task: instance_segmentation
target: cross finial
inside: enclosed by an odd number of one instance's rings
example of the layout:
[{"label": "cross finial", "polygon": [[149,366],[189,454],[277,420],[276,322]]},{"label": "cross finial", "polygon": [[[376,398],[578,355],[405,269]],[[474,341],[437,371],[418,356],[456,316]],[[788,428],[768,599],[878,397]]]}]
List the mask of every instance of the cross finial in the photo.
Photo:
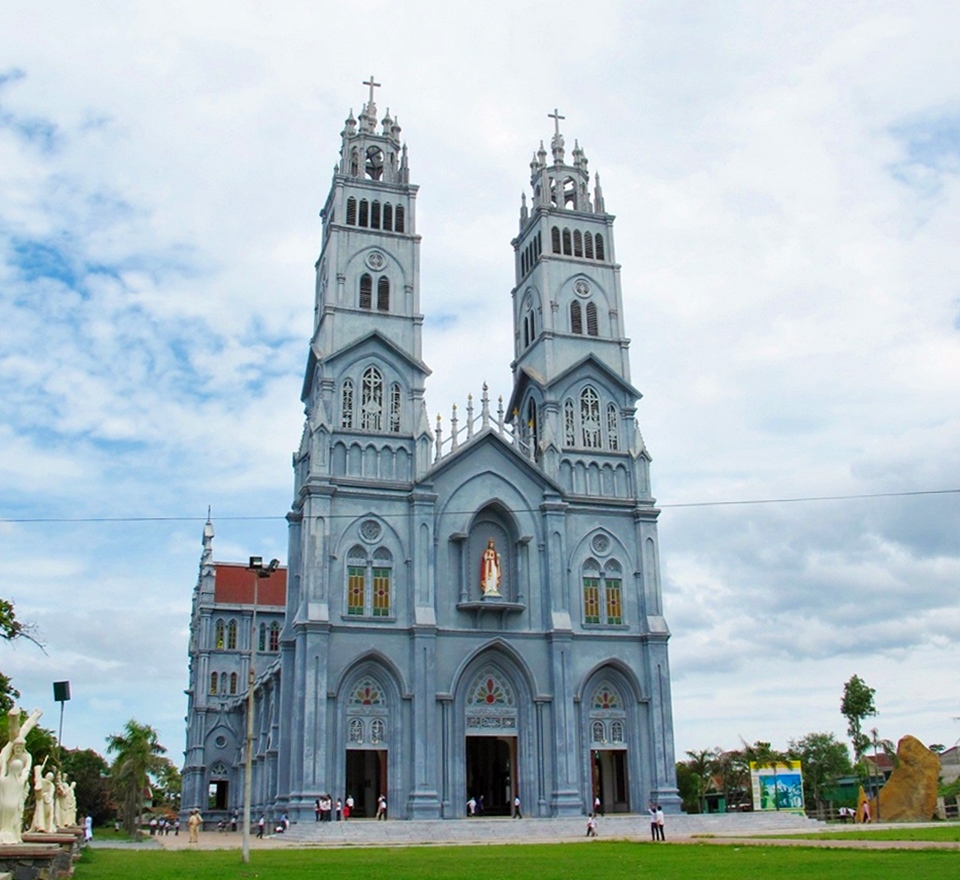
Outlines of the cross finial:
[{"label": "cross finial", "polygon": [[373,103],[374,99],[374,87],[380,87],[382,84],[375,82],[373,74],[371,75],[369,80],[362,83],[363,84],[369,86],[370,93],[369,98],[369,103]]},{"label": "cross finial", "polygon": [[555,135],[559,136],[560,132],[559,127],[559,121],[565,119],[565,116],[560,115],[556,107],[553,114],[548,114],[548,118],[553,118],[555,122]]}]

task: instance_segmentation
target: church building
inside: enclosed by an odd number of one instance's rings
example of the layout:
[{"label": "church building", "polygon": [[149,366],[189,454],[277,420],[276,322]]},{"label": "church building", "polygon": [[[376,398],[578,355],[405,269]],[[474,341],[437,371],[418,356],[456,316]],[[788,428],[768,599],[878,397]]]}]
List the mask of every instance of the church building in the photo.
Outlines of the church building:
[{"label": "church building", "polygon": [[529,163],[531,196],[523,196],[514,248],[515,286],[501,306],[514,325],[513,389],[509,401],[491,402],[486,387],[446,424],[428,418],[424,394],[429,371],[421,347],[420,253],[415,184],[396,118],[378,118],[372,77],[362,113],[345,119],[339,158],[323,209],[313,325],[302,390],[306,418],[295,462],[287,567],[268,572],[213,561],[213,524],[205,526],[203,559],[193,602],[182,809],[201,808],[208,819],[242,808],[248,674],[254,657],[253,810],[312,822],[318,796],[353,797],[355,815],[370,817],[384,794],[391,818],[463,818],[468,799],[482,800],[485,814],[507,814],[519,796],[525,817],[588,814],[598,796],[605,812],[644,812],[650,800],[677,811],[667,625],[662,610],[656,504],[650,489],[650,459],[635,418],[640,393],[632,383],[612,217],[578,143],[568,154],[556,111],[549,153],[542,142]]}]

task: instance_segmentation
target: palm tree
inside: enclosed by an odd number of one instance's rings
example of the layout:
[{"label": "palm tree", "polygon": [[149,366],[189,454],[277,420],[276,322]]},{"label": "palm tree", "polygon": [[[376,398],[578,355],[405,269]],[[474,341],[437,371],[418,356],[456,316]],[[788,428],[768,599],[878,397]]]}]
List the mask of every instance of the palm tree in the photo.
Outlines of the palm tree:
[{"label": "palm tree", "polygon": [[768,768],[773,769],[774,793],[775,810],[779,811],[778,768],[789,760],[785,754],[772,748],[770,742],[758,741],[751,746],[741,739],[744,747],[743,752],[748,761],[755,763],[759,769]]},{"label": "palm tree", "polygon": [[149,775],[161,768],[166,750],[158,741],[158,735],[156,729],[132,719],[125,724],[123,733],[111,735],[107,738],[107,752],[115,755],[111,771],[115,796],[123,804],[123,826],[131,836],[136,837],[143,804],[143,797],[149,781]]},{"label": "palm tree", "polygon": [[688,766],[698,782],[699,805],[700,813],[705,813],[705,796],[707,788],[713,775],[718,749],[704,749],[697,751],[689,750],[685,753],[689,756]]}]

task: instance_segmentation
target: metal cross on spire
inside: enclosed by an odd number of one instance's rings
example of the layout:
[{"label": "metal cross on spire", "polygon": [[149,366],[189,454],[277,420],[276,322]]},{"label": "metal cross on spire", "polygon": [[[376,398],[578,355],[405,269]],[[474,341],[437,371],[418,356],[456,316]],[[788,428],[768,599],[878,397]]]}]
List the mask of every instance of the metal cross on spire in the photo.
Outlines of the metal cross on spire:
[{"label": "metal cross on spire", "polygon": [[369,103],[373,104],[374,100],[374,88],[381,87],[380,83],[375,82],[373,74],[371,75],[369,80],[362,83],[363,84],[369,86],[370,93],[369,98]]},{"label": "metal cross on spire", "polygon": [[555,137],[560,135],[559,125],[559,121],[565,119],[565,116],[560,115],[556,107],[553,114],[548,114],[548,118],[553,118],[555,122]]}]

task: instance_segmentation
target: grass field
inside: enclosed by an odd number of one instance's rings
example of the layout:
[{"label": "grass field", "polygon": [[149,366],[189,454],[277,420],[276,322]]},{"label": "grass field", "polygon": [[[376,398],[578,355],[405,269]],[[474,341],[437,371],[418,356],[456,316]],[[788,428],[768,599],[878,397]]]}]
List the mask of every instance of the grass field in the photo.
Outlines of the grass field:
[{"label": "grass field", "polygon": [[[854,830],[842,830],[786,835],[780,834],[775,836],[780,839],[813,840],[835,840],[839,838],[853,840],[885,840],[951,842],[960,842],[960,824],[954,822],[949,824],[934,826],[913,827],[906,825],[896,828],[871,829],[859,827]],[[771,835],[756,835],[756,839],[767,839]]]},{"label": "grass field", "polygon": [[74,880],[294,880],[306,877],[387,880],[420,880],[425,877],[446,880],[566,880],[579,876],[604,880],[636,880],[645,876],[659,880],[706,878],[721,880],[767,875],[783,880],[822,880],[826,877],[868,877],[872,880],[936,880],[955,875],[960,864],[957,851],[826,850],[809,847],[739,846],[704,844],[676,845],[598,841],[572,844],[444,847],[414,847],[391,849],[291,849],[254,851],[248,866],[242,863],[239,851],[158,851],[86,850],[76,869]]}]

